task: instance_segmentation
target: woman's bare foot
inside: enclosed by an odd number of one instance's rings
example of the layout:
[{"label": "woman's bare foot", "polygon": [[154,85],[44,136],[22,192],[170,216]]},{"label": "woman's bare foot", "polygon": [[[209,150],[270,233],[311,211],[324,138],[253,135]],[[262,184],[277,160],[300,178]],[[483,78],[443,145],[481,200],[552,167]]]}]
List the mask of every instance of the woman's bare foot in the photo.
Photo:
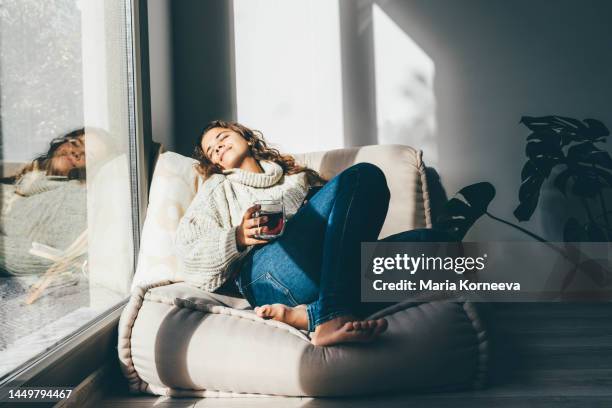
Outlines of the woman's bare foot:
[{"label": "woman's bare foot", "polygon": [[341,343],[352,342],[368,342],[372,341],[387,329],[388,325],[386,319],[368,320],[359,320],[352,316],[342,316],[326,322],[316,327],[315,331],[311,337],[311,343],[316,346],[329,346]]},{"label": "woman's bare foot", "polygon": [[308,326],[308,315],[306,309],[306,305],[299,305],[294,307],[290,307],[283,304],[274,304],[270,305],[264,305],[257,307],[254,309],[257,315],[265,319],[273,319],[290,325],[301,330],[307,330]]}]

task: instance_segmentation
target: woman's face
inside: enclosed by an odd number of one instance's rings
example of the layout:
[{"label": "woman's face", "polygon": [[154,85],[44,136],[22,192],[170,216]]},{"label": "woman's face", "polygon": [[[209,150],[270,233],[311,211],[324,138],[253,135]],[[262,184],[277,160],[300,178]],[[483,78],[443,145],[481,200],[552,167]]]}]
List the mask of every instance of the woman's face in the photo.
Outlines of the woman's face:
[{"label": "woman's face", "polygon": [[205,155],[213,164],[217,164],[225,170],[235,168],[239,168],[244,160],[248,155],[250,150],[248,143],[240,134],[230,129],[217,127],[209,130],[205,133],[201,143],[201,147]]},{"label": "woman's face", "polygon": [[85,152],[83,138],[81,137],[76,139],[70,140],[65,142],[57,148],[53,154],[50,167],[52,174],[59,175],[68,175],[69,171],[75,168],[81,168],[85,167]]}]

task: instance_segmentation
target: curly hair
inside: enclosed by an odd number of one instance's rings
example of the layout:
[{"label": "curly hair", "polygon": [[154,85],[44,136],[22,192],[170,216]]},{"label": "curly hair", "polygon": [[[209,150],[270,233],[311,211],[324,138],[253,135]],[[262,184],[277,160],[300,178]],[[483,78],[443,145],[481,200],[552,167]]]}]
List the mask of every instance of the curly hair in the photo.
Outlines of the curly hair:
[{"label": "curly hair", "polygon": [[[85,128],[78,128],[68,133],[56,138],[52,139],[46,153],[40,155],[20,169],[17,173],[9,177],[0,178],[0,183],[13,183],[17,181],[26,174],[36,170],[45,172],[48,175],[55,175],[51,163],[56,151],[65,143],[80,140],[85,134]],[[73,169],[67,174],[68,179],[84,180],[86,176],[85,169]]]},{"label": "curly hair", "polygon": [[205,179],[214,174],[221,174],[223,170],[219,165],[213,163],[206,155],[201,146],[204,135],[211,129],[216,128],[224,128],[234,131],[243,137],[250,145],[250,155],[257,160],[263,160],[275,162],[283,168],[283,173],[287,175],[297,174],[302,172],[306,173],[306,178],[310,186],[326,184],[327,180],[320,176],[318,172],[307,167],[297,164],[293,156],[285,154],[281,154],[276,148],[269,147],[263,137],[262,132],[247,127],[239,123],[219,120],[214,120],[207,125],[202,131],[196,142],[193,157],[199,162],[194,165],[196,169]]}]

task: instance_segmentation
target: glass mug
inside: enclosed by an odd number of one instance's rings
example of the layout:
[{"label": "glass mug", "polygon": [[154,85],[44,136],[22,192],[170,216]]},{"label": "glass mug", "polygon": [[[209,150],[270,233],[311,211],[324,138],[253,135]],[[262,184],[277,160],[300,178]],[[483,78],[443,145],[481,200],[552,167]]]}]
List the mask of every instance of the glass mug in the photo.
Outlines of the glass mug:
[{"label": "glass mug", "polygon": [[283,234],[286,220],[283,202],[282,200],[259,200],[252,203],[255,205],[259,205],[260,209],[253,214],[253,217],[257,217],[266,216],[268,220],[266,223],[258,223],[256,227],[268,227],[268,230],[262,233],[253,237],[257,239],[269,240],[277,238]]}]

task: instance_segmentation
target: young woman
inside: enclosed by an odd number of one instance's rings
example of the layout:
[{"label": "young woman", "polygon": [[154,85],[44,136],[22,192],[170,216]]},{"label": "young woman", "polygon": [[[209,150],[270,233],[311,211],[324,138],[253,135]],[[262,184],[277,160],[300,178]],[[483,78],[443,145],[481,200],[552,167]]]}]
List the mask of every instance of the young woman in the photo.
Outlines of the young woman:
[{"label": "young woman", "polygon": [[[326,182],[315,171],[296,164],[293,158],[267,146],[260,133],[234,122],[214,121],[207,126],[197,141],[195,156],[198,161],[197,168],[206,180],[181,221],[177,231],[176,247],[187,281],[210,292],[234,283],[259,316],[278,320],[312,333],[311,340],[314,345],[326,346],[347,342],[367,342],[373,340],[387,329],[386,319],[363,320],[373,309],[360,302],[360,242],[376,241],[386,216],[390,194],[382,171],[372,164],[358,163]],[[267,231],[267,216],[258,216],[259,206],[251,204],[259,199],[283,199],[287,220],[283,236],[271,241],[256,238]],[[389,236],[385,241],[448,241],[449,236],[439,231],[422,229]],[[309,186],[324,185],[310,200],[305,201]]]},{"label": "young woman", "polygon": [[53,139],[50,143],[47,152],[37,157],[31,162],[24,166],[15,174],[11,176],[2,178],[0,182],[7,184],[19,182],[25,176],[33,172],[37,172],[41,175],[66,177],[72,179],[85,179],[85,128],[78,128],[64,135]]},{"label": "young woman", "polygon": [[64,250],[87,228],[87,210],[85,176],[85,131],[81,128],[54,139],[50,143],[47,152],[37,157],[12,176],[3,178],[0,185],[0,199],[2,206],[0,217],[0,276],[18,276],[39,275],[43,273],[52,265],[52,261],[30,254],[32,241]]}]

